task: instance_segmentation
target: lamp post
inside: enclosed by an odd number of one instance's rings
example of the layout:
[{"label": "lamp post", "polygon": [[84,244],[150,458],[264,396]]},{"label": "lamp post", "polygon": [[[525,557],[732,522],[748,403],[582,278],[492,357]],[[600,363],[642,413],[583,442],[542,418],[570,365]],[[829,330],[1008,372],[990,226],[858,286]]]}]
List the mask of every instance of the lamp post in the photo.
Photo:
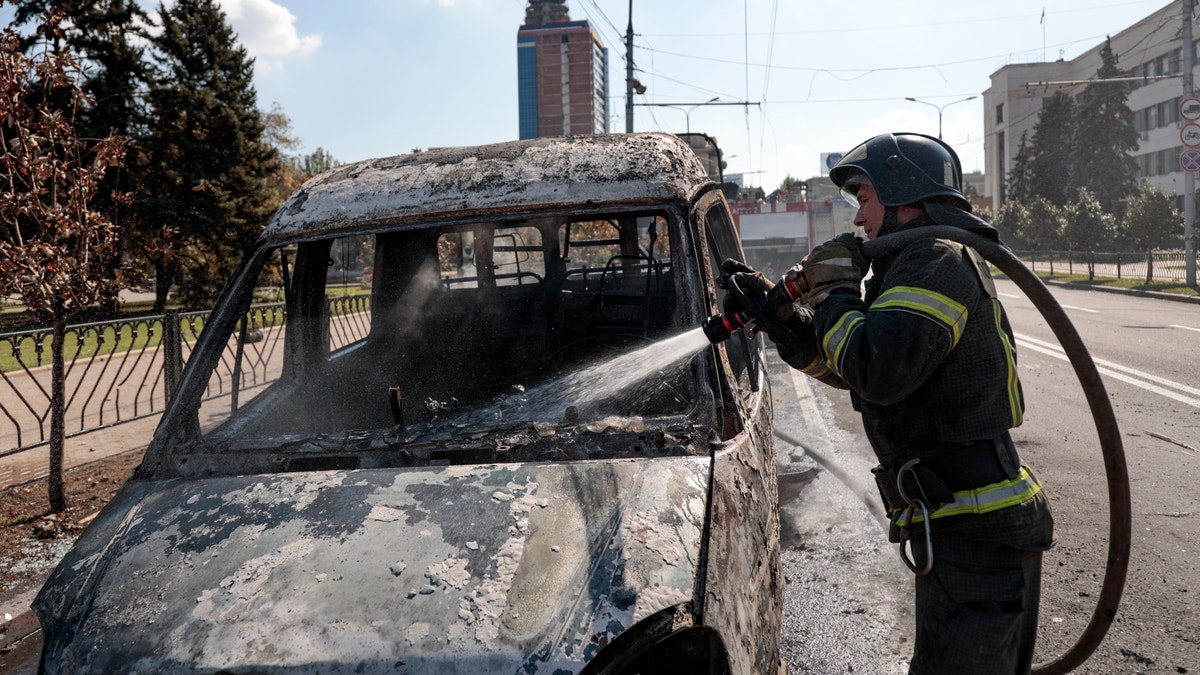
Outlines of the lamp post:
[{"label": "lamp post", "polygon": [[690,115],[691,111],[698,107],[711,104],[718,101],[720,97],[714,97],[705,102],[687,105],[676,105],[660,104],[660,107],[670,107],[680,109],[684,109],[685,113],[686,133],[690,134]]},{"label": "lamp post", "polygon": [[951,105],[972,100],[978,97],[972,94],[972,96],[954,101],[940,106],[930,102],[925,101],[912,97],[905,97],[906,100],[919,103],[933,107],[938,110],[938,138],[942,140],[942,116],[943,110]]}]

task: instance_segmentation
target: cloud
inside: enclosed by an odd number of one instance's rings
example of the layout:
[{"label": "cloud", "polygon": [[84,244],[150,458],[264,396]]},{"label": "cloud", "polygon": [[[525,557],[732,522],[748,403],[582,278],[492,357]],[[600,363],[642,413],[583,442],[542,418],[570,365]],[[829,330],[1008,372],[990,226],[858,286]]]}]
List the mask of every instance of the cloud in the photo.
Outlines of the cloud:
[{"label": "cloud", "polygon": [[311,54],[321,47],[322,39],[320,34],[300,36],[295,27],[296,18],[288,9],[271,0],[219,0],[220,5],[240,40],[252,56],[259,57],[259,65],[264,65],[261,57],[277,57],[298,54]]}]

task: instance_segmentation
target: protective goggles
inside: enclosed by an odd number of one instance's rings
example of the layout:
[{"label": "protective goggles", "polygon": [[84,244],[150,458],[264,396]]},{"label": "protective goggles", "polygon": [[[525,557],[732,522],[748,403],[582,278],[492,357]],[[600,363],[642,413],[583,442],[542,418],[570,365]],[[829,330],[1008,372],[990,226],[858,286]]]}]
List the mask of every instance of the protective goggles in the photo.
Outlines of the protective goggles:
[{"label": "protective goggles", "polygon": [[859,203],[857,199],[857,193],[861,185],[870,183],[871,181],[865,173],[859,173],[846,180],[840,188],[841,195],[852,207],[859,208]]}]

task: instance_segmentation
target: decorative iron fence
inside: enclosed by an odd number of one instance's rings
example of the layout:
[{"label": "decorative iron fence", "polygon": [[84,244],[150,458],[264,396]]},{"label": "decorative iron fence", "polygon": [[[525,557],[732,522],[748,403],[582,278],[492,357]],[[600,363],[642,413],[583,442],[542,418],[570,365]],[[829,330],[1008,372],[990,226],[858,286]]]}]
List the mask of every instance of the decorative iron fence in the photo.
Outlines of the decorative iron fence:
[{"label": "decorative iron fence", "polygon": [[1156,250],[1144,252],[1127,252],[1121,253],[1085,251],[1018,251],[1014,252],[1031,270],[1065,274],[1087,274],[1089,281],[1095,278],[1138,279],[1148,284],[1155,282],[1186,283],[1186,263],[1185,252],[1181,250]]},{"label": "decorative iron fence", "polygon": [[[208,321],[209,312],[183,312],[69,326],[64,345],[66,432],[68,438],[161,413],[167,405],[195,343]],[[51,389],[50,328],[0,335],[0,458],[49,444]],[[237,392],[271,383],[282,373],[285,314],[283,302],[252,306],[229,340],[218,367],[209,381],[204,400],[230,399],[224,404],[237,408]],[[368,296],[352,296],[328,300],[330,349],[336,349],[367,336],[370,328],[370,305]]]}]

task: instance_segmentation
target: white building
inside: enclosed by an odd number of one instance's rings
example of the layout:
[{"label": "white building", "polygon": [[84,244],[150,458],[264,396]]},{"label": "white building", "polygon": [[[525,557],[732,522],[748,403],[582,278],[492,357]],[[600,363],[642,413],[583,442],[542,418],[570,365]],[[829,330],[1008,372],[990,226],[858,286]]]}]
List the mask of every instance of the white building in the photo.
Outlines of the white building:
[{"label": "white building", "polygon": [[[1177,0],[1135,24],[1111,36],[1111,46],[1121,69],[1134,77],[1128,99],[1140,137],[1140,144],[1136,154],[1139,178],[1177,196],[1177,208],[1183,209],[1184,175],[1179,156],[1187,149],[1180,136],[1186,121],[1181,117],[1180,106],[1184,98],[1181,72],[1183,67],[1182,32],[1183,2]],[[992,74],[990,88],[984,92],[986,179],[983,193],[998,207],[1005,199],[1004,185],[1025,132],[1031,138],[1040,113],[1043,99],[1060,90],[1077,97],[1100,67],[1103,41],[1075,59],[1067,61],[1009,64]],[[1193,38],[1200,37],[1197,22],[1193,16]],[[1200,43],[1193,39],[1193,54],[1200,54]],[[1188,142],[1200,143],[1200,133]]]}]

